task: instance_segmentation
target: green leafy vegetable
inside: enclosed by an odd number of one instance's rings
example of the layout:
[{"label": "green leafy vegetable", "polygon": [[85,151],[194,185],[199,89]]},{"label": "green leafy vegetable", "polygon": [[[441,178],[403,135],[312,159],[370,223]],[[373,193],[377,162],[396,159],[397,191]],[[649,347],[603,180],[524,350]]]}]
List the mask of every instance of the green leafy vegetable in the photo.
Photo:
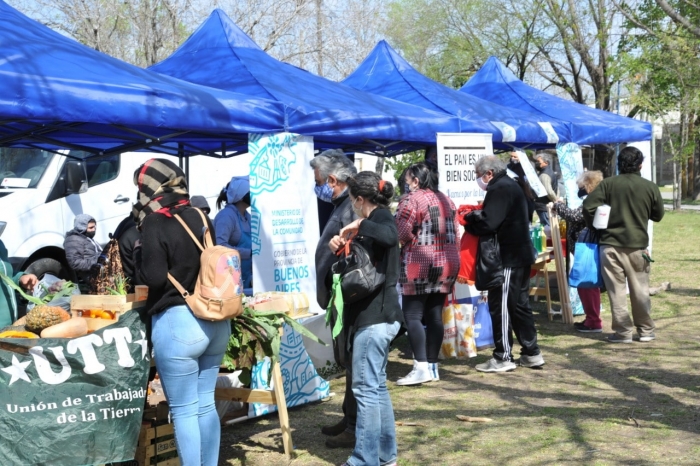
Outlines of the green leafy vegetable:
[{"label": "green leafy vegetable", "polygon": [[43,292],[45,293],[43,297],[39,298],[29,295],[8,276],[0,272],[0,278],[10,287],[19,293],[26,300],[38,306],[46,304],[56,299],[72,295],[76,285],[70,281],[66,281],[62,284],[61,288],[54,292],[49,288],[42,284],[40,284]]},{"label": "green leafy vegetable", "polygon": [[243,314],[231,321],[232,330],[230,339],[222,363],[230,370],[242,370],[239,380],[245,385],[249,385],[251,381],[252,368],[265,357],[269,357],[271,361],[270,368],[268,372],[268,385],[271,379],[271,370],[274,364],[280,360],[281,332],[284,324],[288,324],[292,329],[320,344],[327,345],[303,326],[283,312],[271,311],[259,312],[245,306]]}]

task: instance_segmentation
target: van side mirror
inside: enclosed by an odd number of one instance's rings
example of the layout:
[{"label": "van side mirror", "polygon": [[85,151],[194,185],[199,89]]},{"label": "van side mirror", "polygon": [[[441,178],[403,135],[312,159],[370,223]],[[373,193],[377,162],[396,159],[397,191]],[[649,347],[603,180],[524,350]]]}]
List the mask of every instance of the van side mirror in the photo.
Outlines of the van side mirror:
[{"label": "van side mirror", "polygon": [[68,159],[64,164],[61,176],[64,179],[66,191],[66,195],[77,193],[85,193],[88,189],[88,181],[87,177],[86,164],[81,161]]},{"label": "van side mirror", "polygon": [[79,194],[87,192],[88,188],[88,180],[86,166],[84,161],[72,159],[67,159],[64,163],[60,173],[53,186],[45,202],[47,203],[67,196],[71,194]]}]

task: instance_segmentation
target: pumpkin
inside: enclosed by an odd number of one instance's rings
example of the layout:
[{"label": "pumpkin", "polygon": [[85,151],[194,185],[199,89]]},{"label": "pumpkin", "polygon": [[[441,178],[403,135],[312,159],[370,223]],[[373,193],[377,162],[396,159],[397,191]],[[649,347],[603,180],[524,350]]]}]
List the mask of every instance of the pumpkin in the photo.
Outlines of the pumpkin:
[{"label": "pumpkin", "polygon": [[39,305],[41,306],[36,306],[27,313],[26,318],[26,329],[32,332],[39,333],[46,328],[66,321],[70,319],[70,314],[62,308],[53,306]]},{"label": "pumpkin", "polygon": [[26,331],[23,326],[10,326],[12,327],[7,327],[0,330],[0,339],[9,338],[19,338],[34,339],[39,338],[39,336],[31,332]]},{"label": "pumpkin", "polygon": [[41,333],[41,338],[74,338],[86,335],[88,332],[88,327],[87,322],[84,318],[79,317],[45,328]]}]

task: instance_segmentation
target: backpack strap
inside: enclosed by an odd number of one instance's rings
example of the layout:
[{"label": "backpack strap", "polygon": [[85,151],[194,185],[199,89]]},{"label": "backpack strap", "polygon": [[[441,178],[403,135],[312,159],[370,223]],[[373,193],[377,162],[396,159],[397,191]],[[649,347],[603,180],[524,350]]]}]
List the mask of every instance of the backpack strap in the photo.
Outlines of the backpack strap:
[{"label": "backpack strap", "polygon": [[[210,230],[203,212],[199,208],[194,209],[199,213],[204,225],[204,230],[203,237],[205,246],[204,247],[181,217],[178,214],[172,215],[183,227],[201,251],[203,252],[206,247],[210,247],[215,243],[213,243]],[[168,278],[171,283],[178,291],[185,300],[190,296],[189,292],[168,272]]]}]

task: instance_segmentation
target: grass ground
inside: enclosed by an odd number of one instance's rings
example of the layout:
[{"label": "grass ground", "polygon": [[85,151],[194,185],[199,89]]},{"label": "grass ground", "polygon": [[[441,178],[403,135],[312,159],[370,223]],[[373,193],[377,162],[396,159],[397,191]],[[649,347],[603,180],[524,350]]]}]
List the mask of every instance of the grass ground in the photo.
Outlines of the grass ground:
[{"label": "grass ground", "polygon": [[[606,334],[577,334],[559,321],[549,322],[542,303],[533,303],[542,351],[548,363],[540,371],[522,368],[507,374],[481,374],[473,366],[490,358],[487,351],[468,361],[448,360],[441,365],[441,381],[412,388],[388,384],[398,422],[418,424],[397,427],[400,466],[427,465],[664,465],[700,465],[700,318],[700,247],[700,214],[693,212],[668,212],[654,232],[654,259],[651,275],[652,286],[669,280],[673,288],[652,298],[652,314],[657,323],[656,342],[614,346],[604,341]],[[331,381],[331,390],[337,394],[328,401],[293,409],[290,415],[296,458],[290,463],[283,458],[278,418],[274,415],[223,428],[219,465],[335,465],[347,459],[350,450],[327,450],[319,427],[340,421],[344,378]],[[393,381],[410,371],[411,362],[405,355],[408,344],[404,339],[391,353],[388,369],[388,379]],[[490,423],[465,423],[456,419],[456,414],[492,418]],[[609,332],[610,314],[607,308],[603,315],[605,332]]]}]

